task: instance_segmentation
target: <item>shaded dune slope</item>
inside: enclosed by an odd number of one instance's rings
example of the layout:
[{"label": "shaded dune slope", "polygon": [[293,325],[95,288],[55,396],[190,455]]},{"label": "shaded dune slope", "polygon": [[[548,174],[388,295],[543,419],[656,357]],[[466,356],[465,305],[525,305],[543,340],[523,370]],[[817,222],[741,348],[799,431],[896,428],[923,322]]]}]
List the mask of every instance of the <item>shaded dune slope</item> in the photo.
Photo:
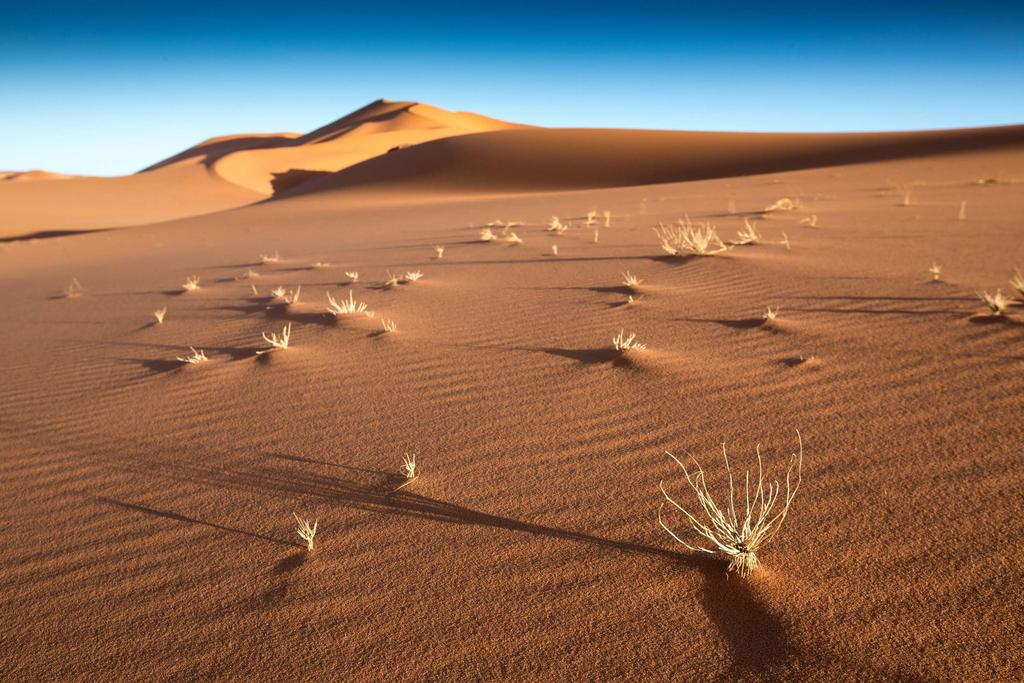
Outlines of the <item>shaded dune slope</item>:
[{"label": "shaded dune slope", "polygon": [[1024,125],[987,128],[910,132],[851,134],[766,134],[575,129],[539,129],[502,131],[438,140],[376,158],[336,173],[292,174],[277,181],[279,197],[335,190],[359,190],[379,200],[382,194],[485,193],[553,191],[630,186],[734,176],[895,159],[991,148],[1024,146]]}]

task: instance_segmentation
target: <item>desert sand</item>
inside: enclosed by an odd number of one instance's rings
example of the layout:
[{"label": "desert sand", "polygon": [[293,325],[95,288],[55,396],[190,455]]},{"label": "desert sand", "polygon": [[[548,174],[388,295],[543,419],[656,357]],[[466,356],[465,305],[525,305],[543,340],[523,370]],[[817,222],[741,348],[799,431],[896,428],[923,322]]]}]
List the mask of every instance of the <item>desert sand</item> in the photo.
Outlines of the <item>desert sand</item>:
[{"label": "desert sand", "polygon": [[[1020,561],[1024,307],[1009,280],[1024,260],[1024,127],[839,136],[535,129],[416,104],[380,101],[311,134],[240,135],[209,141],[133,176],[0,183],[0,284],[3,288],[0,439],[3,628],[0,667],[4,680],[282,679],[355,680],[1014,680],[1024,663]],[[759,555],[764,566],[745,579],[727,572],[725,560],[683,548],[658,526],[659,483],[690,503],[684,477],[664,451],[700,460],[716,492],[725,484],[720,445],[726,442],[734,471],[754,466],[758,443],[771,479],[783,474],[799,428],[803,441],[802,484],[779,536]],[[713,223],[726,242],[752,221],[762,239],[709,256],[669,256],[651,228],[686,218]],[[339,301],[350,295],[374,314],[328,315],[327,294]],[[1002,316],[991,315],[977,294],[1001,289],[1013,299]],[[295,533],[294,513],[319,524],[312,553]],[[263,337],[291,324],[290,348],[267,353]],[[648,348],[617,354],[610,341],[622,329]],[[416,453],[418,477],[397,491],[406,453]],[[191,347],[206,353],[206,363],[181,364]],[[419,271],[423,278],[387,286],[388,279]],[[302,290],[290,306],[270,292]],[[569,228],[560,234],[547,230],[553,215]],[[765,211],[785,197],[795,208]],[[40,240],[32,234],[88,231]]]}]

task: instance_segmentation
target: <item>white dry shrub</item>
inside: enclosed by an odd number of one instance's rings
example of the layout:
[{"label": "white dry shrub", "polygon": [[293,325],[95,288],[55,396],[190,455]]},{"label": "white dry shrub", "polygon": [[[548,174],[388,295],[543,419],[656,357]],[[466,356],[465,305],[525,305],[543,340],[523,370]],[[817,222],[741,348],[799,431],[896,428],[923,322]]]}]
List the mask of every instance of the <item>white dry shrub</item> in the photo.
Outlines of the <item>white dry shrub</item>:
[{"label": "white dry shrub", "polygon": [[[698,462],[693,458],[693,472],[681,460],[671,453],[666,453],[682,470],[688,485],[696,496],[697,504],[689,509],[680,503],[667,492],[663,481],[658,485],[665,499],[657,512],[659,524],[674,539],[688,549],[705,553],[725,555],[730,560],[728,569],[746,577],[761,565],[757,553],[772,541],[781,528],[800,485],[803,454],[802,439],[797,431],[799,452],[791,455],[783,486],[779,481],[765,481],[759,443],[756,449],[757,457],[756,483],[751,488],[751,471],[747,471],[743,479],[743,488],[738,497],[724,443],[722,447],[729,487],[727,502],[719,503],[709,491],[703,470]],[[676,509],[687,520],[691,531],[705,540],[702,545],[690,545],[666,523],[662,511],[666,503]],[[736,503],[739,496],[741,508],[738,514]]]}]

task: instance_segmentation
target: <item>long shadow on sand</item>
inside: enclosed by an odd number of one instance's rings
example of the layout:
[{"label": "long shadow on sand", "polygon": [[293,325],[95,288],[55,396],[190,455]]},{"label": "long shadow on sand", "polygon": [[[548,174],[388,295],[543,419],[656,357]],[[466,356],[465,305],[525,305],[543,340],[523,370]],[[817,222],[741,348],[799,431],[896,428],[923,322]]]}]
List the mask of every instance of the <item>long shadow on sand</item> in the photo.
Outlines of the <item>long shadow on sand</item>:
[{"label": "long shadow on sand", "polygon": [[297,544],[245,530],[213,523],[172,512],[159,510],[102,496],[97,496],[96,500],[131,511],[160,517],[187,524],[198,525],[242,535],[252,538],[290,547],[302,547]]},{"label": "long shadow on sand", "polygon": [[714,324],[734,329],[754,329],[762,327],[771,331],[772,327],[765,325],[766,321],[762,318],[756,318],[730,319],[709,319],[687,318],[678,318],[677,321],[683,322],[707,324]]},{"label": "long shadow on sand", "polygon": [[[256,493],[264,496],[277,494],[317,498],[325,503],[378,514],[395,515],[429,522],[477,526],[579,543],[604,551],[652,558],[674,567],[696,569],[704,578],[700,602],[730,648],[736,672],[745,672],[777,665],[798,656],[784,625],[743,581],[727,577],[723,563],[702,555],[678,553],[664,548],[602,537],[582,532],[518,520],[418,494],[408,489],[395,490],[403,480],[399,475],[310,459],[285,453],[271,452],[255,467],[217,467],[190,462],[134,464],[149,472],[185,481]],[[131,510],[237,533],[291,547],[297,545],[255,533],[101,497],[106,502]],[[280,574],[289,572],[302,563],[295,554],[279,562],[273,572]]]}]

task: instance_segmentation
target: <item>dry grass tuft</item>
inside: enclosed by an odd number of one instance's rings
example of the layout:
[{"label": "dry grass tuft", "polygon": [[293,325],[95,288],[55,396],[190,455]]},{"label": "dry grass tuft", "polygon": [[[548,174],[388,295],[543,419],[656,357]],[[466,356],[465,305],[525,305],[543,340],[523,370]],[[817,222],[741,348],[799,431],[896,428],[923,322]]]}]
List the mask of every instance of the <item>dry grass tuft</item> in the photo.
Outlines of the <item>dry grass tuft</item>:
[{"label": "dry grass tuft", "polygon": [[609,228],[611,226],[612,212],[607,209],[603,211],[604,225],[605,228]]},{"label": "dry grass tuft", "polygon": [[512,246],[517,246],[523,243],[523,241],[515,232],[511,231],[503,238]]},{"label": "dry grass tuft", "polygon": [[804,218],[797,222],[800,225],[805,225],[811,227],[817,227],[817,214],[812,215]]},{"label": "dry grass tuft", "polygon": [[554,244],[551,247],[552,255],[557,257],[559,253],[558,249],[558,245]]},{"label": "dry grass tuft", "polygon": [[349,295],[348,299],[343,299],[339,304],[329,292],[327,293],[328,303],[327,311],[335,316],[356,314],[366,312],[367,308],[367,304],[363,302],[358,302],[354,300],[353,290],[349,290]]},{"label": "dry grass tuft", "polygon": [[1010,281],[1011,286],[1017,291],[1018,295],[1021,299],[1024,299],[1024,275],[1019,269],[1015,269],[1014,274]]},{"label": "dry grass tuft", "polygon": [[[691,513],[668,494],[662,481],[658,484],[664,498],[658,512],[659,525],[675,539],[690,550],[714,554],[723,554],[730,558],[728,571],[736,571],[740,577],[746,577],[761,565],[757,553],[771,542],[782,526],[800,485],[803,454],[801,435],[797,430],[799,452],[792,454],[785,478],[785,494],[778,480],[766,484],[759,444],[756,449],[758,465],[756,485],[751,492],[751,472],[747,471],[744,478],[742,520],[737,513],[735,503],[736,495],[733,477],[724,443],[722,447],[729,485],[728,505],[723,510],[708,490],[704,472],[697,461],[693,460],[696,471],[691,473],[683,462],[671,453],[665,452],[682,469],[687,482],[695,494],[706,521]],[[691,545],[685,541],[666,524],[662,512],[666,502],[684,515],[692,531],[710,542],[709,547]]]},{"label": "dry grass tuft", "polygon": [[382,324],[383,332],[388,333],[394,333],[397,329],[397,325],[394,320],[388,319],[382,319]]},{"label": "dry grass tuft", "polygon": [[403,462],[400,468],[400,471],[405,480],[402,484],[395,489],[397,491],[412,483],[418,476],[417,472],[416,453],[411,454],[407,453],[403,457]]},{"label": "dry grass tuft", "polygon": [[751,245],[756,244],[763,238],[754,223],[749,218],[744,217],[744,228],[738,231],[737,238],[732,243],[736,245]]},{"label": "dry grass tuft", "polygon": [[958,220],[962,221],[967,219],[967,204],[966,200],[961,200],[958,213]]},{"label": "dry grass tuft", "polygon": [[313,269],[324,269],[332,267],[332,263],[318,261],[312,263],[310,267]]},{"label": "dry grass tuft", "polygon": [[988,308],[992,316],[1001,316],[1005,311],[1009,303],[1009,301],[1002,292],[1000,288],[995,294],[990,294],[986,292],[979,294],[979,298],[983,301]]},{"label": "dry grass tuft", "polygon": [[546,231],[550,232],[554,232],[557,234],[563,234],[568,229],[568,225],[562,224],[558,216],[552,216],[547,228],[546,227]]},{"label": "dry grass tuft", "polygon": [[259,258],[260,258],[261,263],[266,264],[275,263],[279,262],[281,258],[279,253],[276,249],[274,253],[269,255],[265,254],[261,254]]},{"label": "dry grass tuft", "polygon": [[77,278],[73,277],[68,285],[62,290],[65,298],[76,298],[82,295],[83,289]]},{"label": "dry grass tuft", "polygon": [[660,224],[654,229],[660,240],[662,249],[671,256],[678,256],[689,254],[708,256],[723,252],[728,248],[719,237],[715,228],[711,223],[702,223],[693,224],[688,217],[684,220],[679,220],[677,225],[670,225]]},{"label": "dry grass tuft", "polygon": [[423,275],[422,271],[407,271],[401,280],[405,283],[412,283],[417,281],[421,279]]},{"label": "dry grass tuft", "polygon": [[153,314],[158,324],[162,324],[164,320],[165,316],[167,312],[167,307],[162,307],[162,308],[154,310]]},{"label": "dry grass tuft", "polygon": [[195,275],[191,276],[187,276],[186,281],[182,284],[182,289],[188,292],[195,291],[200,289],[200,277]]},{"label": "dry grass tuft", "polygon": [[306,542],[307,553],[314,551],[314,541],[318,528],[318,520],[313,521],[311,525],[309,521],[299,517],[296,513],[293,513],[297,523],[297,527],[296,532],[302,540]]},{"label": "dry grass tuft", "polygon": [[280,336],[276,333],[271,333],[269,336],[265,331],[262,335],[263,340],[270,344],[270,348],[257,351],[257,355],[259,355],[277,350],[283,350],[289,348],[292,325],[289,321],[283,328]]},{"label": "dry grass tuft", "polygon": [[585,225],[588,227],[592,226],[596,222],[597,212],[596,210],[589,210],[586,215],[586,221]]},{"label": "dry grass tuft", "polygon": [[356,271],[346,271],[345,274],[350,280],[352,282],[358,282],[359,278],[359,273]]},{"label": "dry grass tuft", "polygon": [[253,279],[261,277],[260,273],[250,268],[240,275],[236,277],[236,280],[242,280]]},{"label": "dry grass tuft", "polygon": [[197,364],[209,360],[203,350],[197,350],[193,347],[190,347],[191,353],[190,355],[182,357],[181,356],[177,357],[177,360],[186,364]]},{"label": "dry grass tuft", "polygon": [[789,197],[784,197],[777,200],[763,210],[764,212],[785,211],[791,211],[797,209],[800,205],[799,201]]},{"label": "dry grass tuft", "polygon": [[259,295],[258,291],[255,285],[250,284],[251,291],[251,295],[254,297],[258,297]]},{"label": "dry grass tuft", "polygon": [[900,205],[906,207],[912,205],[912,196],[910,191],[906,190],[903,195]]},{"label": "dry grass tuft", "polygon": [[941,277],[942,270],[942,266],[938,264],[933,262],[933,264],[929,267],[928,271],[932,276],[933,281],[939,281]]},{"label": "dry grass tuft", "polygon": [[766,311],[762,314],[762,318],[766,323],[770,323],[776,320],[778,313],[780,309],[777,307],[773,310],[769,305]]},{"label": "dry grass tuft", "polygon": [[642,280],[629,272],[630,271],[626,271],[622,273],[623,280],[622,281],[624,286],[633,289],[637,289],[642,282]]},{"label": "dry grass tuft", "polygon": [[487,242],[491,242],[495,240],[496,236],[490,227],[485,227],[479,231],[479,237],[480,241]]},{"label": "dry grass tuft", "polygon": [[614,350],[618,352],[624,352],[632,350],[645,350],[647,346],[636,341],[636,333],[631,333],[627,338],[624,333],[624,330],[620,329],[620,331],[612,340]]},{"label": "dry grass tuft", "polygon": [[445,251],[445,247],[437,244],[434,248],[437,259],[442,259]]}]

